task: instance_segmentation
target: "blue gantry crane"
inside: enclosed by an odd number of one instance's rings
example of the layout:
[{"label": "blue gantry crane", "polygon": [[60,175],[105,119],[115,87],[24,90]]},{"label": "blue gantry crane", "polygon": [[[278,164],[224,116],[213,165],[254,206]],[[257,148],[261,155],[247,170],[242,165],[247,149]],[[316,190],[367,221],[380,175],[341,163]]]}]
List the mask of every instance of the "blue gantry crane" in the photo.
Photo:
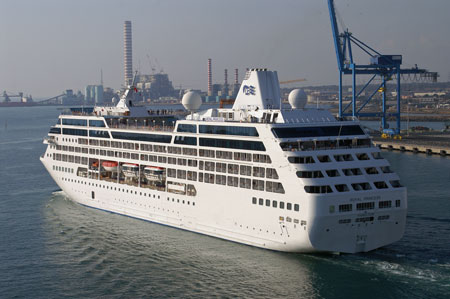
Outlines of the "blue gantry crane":
[{"label": "blue gantry crane", "polygon": [[[405,69],[401,69],[402,59],[402,55],[385,55],[375,50],[357,38],[345,28],[343,32],[339,32],[336,17],[336,12],[334,4],[334,0],[328,0],[328,4],[332,30],[336,54],[339,73],[339,117],[351,116],[356,117],[381,117],[382,129],[387,129],[387,117],[395,117],[397,122],[396,134],[400,134],[400,114],[401,84],[401,75],[406,74],[417,76],[423,79],[429,79],[436,82],[438,75],[436,72],[430,72],[425,69],[421,69],[417,67]],[[396,96],[397,108],[395,113],[387,113],[386,104],[386,81],[396,79]],[[352,75],[352,93],[351,102],[343,108],[343,75]],[[382,101],[381,105],[382,111],[373,113],[365,112],[361,112],[364,107],[373,99],[377,92],[380,92]],[[361,50],[369,56],[370,60],[368,64],[359,64],[354,61],[352,45]],[[357,92],[356,80],[357,75],[372,75],[363,87]],[[365,98],[362,96],[369,85],[376,82],[376,78],[381,79],[378,87]],[[351,112],[348,111],[351,105]]]}]

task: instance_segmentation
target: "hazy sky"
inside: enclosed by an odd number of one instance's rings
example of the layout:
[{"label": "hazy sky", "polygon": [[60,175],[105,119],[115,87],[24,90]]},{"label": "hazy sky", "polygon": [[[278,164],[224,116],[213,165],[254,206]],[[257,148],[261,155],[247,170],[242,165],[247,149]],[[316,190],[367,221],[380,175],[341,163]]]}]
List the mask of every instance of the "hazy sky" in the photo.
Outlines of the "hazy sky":
[{"label": "hazy sky", "polygon": [[[309,80],[303,85],[337,84],[338,76],[334,49],[326,0],[115,0],[0,0],[0,91],[23,92],[38,97],[54,96],[66,89],[83,90],[86,85],[99,83],[102,68],[105,86],[120,88],[123,81],[123,21],[132,20],[133,32],[133,66],[143,73],[151,73],[149,58],[154,65],[156,60],[177,87],[207,89],[207,58],[213,58],[213,82],[223,83],[223,69],[228,68],[230,82],[233,78],[234,68],[239,68],[241,80],[246,67],[265,67],[277,71],[281,81],[302,78]],[[336,0],[336,5],[345,24],[356,37],[386,54],[402,54],[405,67],[418,66],[441,73],[440,81],[449,81],[450,71],[450,0]],[[360,62],[365,64],[370,59],[364,56]]]}]

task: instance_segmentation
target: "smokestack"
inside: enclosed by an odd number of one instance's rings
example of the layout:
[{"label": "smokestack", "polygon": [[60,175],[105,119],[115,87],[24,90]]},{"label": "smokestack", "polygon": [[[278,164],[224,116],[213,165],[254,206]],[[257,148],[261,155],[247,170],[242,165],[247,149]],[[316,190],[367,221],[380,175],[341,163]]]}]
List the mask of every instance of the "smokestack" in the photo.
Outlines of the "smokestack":
[{"label": "smokestack", "polygon": [[125,86],[132,84],[133,76],[132,55],[132,34],[131,21],[125,21],[124,24],[124,74]]},{"label": "smokestack", "polygon": [[211,58],[209,58],[208,61],[208,96],[212,96],[212,76],[211,63],[212,65],[211,61]]},{"label": "smokestack", "polygon": [[234,84],[238,84],[238,70],[236,67],[235,72],[235,77]]},{"label": "smokestack", "polygon": [[224,85],[227,86],[228,84],[228,76],[227,69],[225,69],[224,72]]}]

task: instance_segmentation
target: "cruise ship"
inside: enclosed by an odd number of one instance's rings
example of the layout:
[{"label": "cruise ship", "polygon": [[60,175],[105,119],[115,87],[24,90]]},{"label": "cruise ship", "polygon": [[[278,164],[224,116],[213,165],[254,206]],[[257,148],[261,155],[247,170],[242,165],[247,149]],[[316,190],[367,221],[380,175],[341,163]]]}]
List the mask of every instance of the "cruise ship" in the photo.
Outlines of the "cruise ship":
[{"label": "cruise ship", "polygon": [[367,252],[399,240],[404,235],[407,207],[406,190],[372,141],[357,119],[340,119],[323,109],[305,109],[306,98],[301,90],[294,90],[289,96],[290,108],[282,108],[277,72],[264,69],[252,69],[247,72],[232,108],[214,108],[201,110],[201,97],[193,91],[185,93],[182,101],[187,110],[184,115],[175,115],[163,110],[155,111],[133,105],[134,86],[129,86],[115,107],[74,108],[61,115],[44,140],[48,147],[40,159],[53,179],[69,198],[82,205],[210,236],[267,249],[288,252],[335,252],[348,253]]}]

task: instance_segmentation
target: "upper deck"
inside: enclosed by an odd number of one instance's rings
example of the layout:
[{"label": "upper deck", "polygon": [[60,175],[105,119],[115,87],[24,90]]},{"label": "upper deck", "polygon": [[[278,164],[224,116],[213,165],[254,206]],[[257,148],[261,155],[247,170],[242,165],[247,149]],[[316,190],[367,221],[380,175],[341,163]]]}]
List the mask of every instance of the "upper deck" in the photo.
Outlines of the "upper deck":
[{"label": "upper deck", "polygon": [[[262,69],[254,69],[247,73],[235,102],[231,108],[214,108],[199,110],[201,102],[200,96],[188,92],[183,98],[183,102],[187,110],[172,110],[168,109],[150,110],[143,106],[134,106],[132,100],[135,89],[130,85],[116,106],[108,107],[80,108],[71,109],[69,113],[62,113],[56,126],[50,133],[59,133],[101,138],[124,139],[161,142],[163,138],[165,143],[172,143],[178,139],[191,138],[191,145],[198,144],[222,143],[234,140],[262,140],[275,139],[283,150],[296,151],[322,148],[342,148],[352,146],[371,146],[369,136],[362,130],[357,120],[336,119],[332,114],[325,110],[317,109],[304,109],[301,103],[290,100],[291,105],[296,108],[282,109],[277,73]],[[216,134],[215,140],[205,138]]]}]

